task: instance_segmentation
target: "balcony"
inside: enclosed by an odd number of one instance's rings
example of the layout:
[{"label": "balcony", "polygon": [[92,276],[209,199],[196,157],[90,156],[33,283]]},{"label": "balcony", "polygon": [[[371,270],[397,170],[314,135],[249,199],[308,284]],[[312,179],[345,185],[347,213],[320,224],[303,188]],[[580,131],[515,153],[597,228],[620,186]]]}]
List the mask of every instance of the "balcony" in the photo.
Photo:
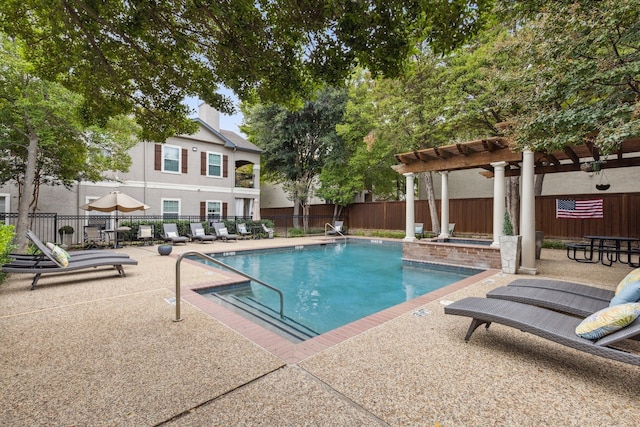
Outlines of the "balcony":
[{"label": "balcony", "polygon": [[254,188],[254,174],[236,173],[235,176],[235,187],[238,188]]}]

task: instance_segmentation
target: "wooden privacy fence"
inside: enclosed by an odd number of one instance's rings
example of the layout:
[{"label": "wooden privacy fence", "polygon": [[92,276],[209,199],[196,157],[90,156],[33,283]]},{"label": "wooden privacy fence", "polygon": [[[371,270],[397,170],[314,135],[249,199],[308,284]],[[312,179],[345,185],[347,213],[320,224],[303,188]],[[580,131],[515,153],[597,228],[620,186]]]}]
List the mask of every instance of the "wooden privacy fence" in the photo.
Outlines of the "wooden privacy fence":
[{"label": "wooden privacy fence", "polygon": [[[607,194],[545,196],[536,196],[536,229],[544,232],[545,238],[578,239],[586,235],[607,235],[640,237],[640,193],[615,193]],[[356,203],[343,210],[341,217],[350,229],[405,230],[405,202],[401,201]],[[451,223],[456,223],[455,231],[459,233],[493,234],[493,198],[476,198],[474,199],[450,199],[449,215]],[[603,199],[603,219],[556,219],[556,199],[586,200],[591,199]],[[267,219],[277,218],[280,226],[292,226],[293,208],[262,208],[261,217]],[[330,222],[333,214],[333,204],[311,205],[310,214],[315,220],[310,222],[312,227],[320,227],[326,222]],[[427,200],[416,200],[415,205],[415,222],[423,222],[426,230],[431,229],[431,219]],[[437,204],[440,213],[440,200]]]}]

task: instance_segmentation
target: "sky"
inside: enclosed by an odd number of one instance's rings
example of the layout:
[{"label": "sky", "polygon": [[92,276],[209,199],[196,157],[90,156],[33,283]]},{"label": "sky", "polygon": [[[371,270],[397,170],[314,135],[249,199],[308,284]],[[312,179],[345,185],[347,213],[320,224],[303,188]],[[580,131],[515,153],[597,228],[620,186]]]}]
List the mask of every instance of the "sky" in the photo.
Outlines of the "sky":
[{"label": "sky", "polygon": [[[220,126],[222,130],[228,130],[236,133],[245,138],[247,136],[238,129],[243,120],[243,116],[239,110],[239,100],[231,90],[227,89],[222,89],[218,92],[229,97],[233,100],[234,106],[238,112],[233,115],[220,114]],[[192,117],[197,117],[197,113],[198,107],[202,101],[197,98],[186,98],[185,102],[189,107],[195,111]]]}]

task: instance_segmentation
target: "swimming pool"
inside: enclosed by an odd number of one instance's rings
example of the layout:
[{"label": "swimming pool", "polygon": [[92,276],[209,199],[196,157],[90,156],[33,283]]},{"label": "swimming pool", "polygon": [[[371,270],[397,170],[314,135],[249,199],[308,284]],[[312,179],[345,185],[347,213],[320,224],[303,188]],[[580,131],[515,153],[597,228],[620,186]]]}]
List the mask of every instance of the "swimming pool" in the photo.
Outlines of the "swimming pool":
[{"label": "swimming pool", "polygon": [[[373,243],[355,240],[345,244],[310,245],[272,250],[220,254],[215,257],[233,267],[280,289],[284,295],[284,313],[290,326],[302,333],[296,340],[302,340],[331,330],[387,308],[412,299],[476,274],[480,270],[459,268],[449,269],[421,264],[402,263],[402,244],[377,241]],[[278,318],[279,304],[278,294],[257,284],[247,284],[243,286],[235,286],[231,289],[214,288],[198,292],[212,299],[221,297],[247,307],[246,311],[261,310],[269,313],[272,318]]]}]

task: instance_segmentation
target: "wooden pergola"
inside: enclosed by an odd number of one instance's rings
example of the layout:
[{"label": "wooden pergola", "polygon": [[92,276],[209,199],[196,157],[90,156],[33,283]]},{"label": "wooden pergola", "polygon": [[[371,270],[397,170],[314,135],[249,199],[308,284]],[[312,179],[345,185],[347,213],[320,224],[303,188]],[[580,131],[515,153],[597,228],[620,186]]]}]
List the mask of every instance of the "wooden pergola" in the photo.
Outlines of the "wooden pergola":
[{"label": "wooden pergola", "polygon": [[[438,147],[416,150],[394,155],[399,164],[392,167],[399,173],[416,173],[433,171],[438,172],[477,168],[486,169],[482,174],[491,179],[494,175],[494,169],[490,164],[503,161],[508,163],[505,169],[505,176],[519,176],[521,172],[522,153],[504,137],[492,137]],[[617,152],[607,156],[602,156],[598,148],[590,142],[556,151],[534,151],[534,174],[542,174],[577,171],[593,162],[602,162],[603,169],[607,169],[634,166],[640,166],[640,138],[624,140]]]},{"label": "wooden pergola", "polygon": [[[494,178],[494,198],[493,221],[494,241],[491,245],[498,248],[505,208],[505,176],[522,176],[521,197],[522,204],[520,228],[522,236],[522,264],[519,271],[529,274],[536,274],[535,261],[535,209],[534,178],[535,174],[567,172],[594,169],[606,169],[635,166],[640,166],[640,138],[628,139],[621,144],[617,152],[606,156],[601,155],[599,149],[590,142],[554,151],[533,151],[527,148],[520,151],[505,137],[490,137],[466,142],[396,154],[396,158],[399,163],[392,168],[407,177],[406,207],[406,232],[405,241],[410,242],[416,240],[413,232],[414,216],[414,201],[413,186],[416,173],[427,172],[440,172],[442,176],[441,223],[446,225],[449,221],[448,173],[452,171],[477,168],[484,169],[481,174],[489,178]],[[439,237],[448,238],[448,232],[444,230]]]}]

